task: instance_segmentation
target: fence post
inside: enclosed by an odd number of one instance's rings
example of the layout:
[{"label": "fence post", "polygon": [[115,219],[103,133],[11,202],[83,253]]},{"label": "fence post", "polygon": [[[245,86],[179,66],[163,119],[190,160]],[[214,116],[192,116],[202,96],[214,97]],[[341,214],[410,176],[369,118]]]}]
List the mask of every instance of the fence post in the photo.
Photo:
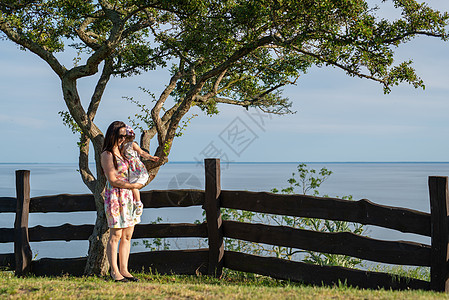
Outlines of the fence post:
[{"label": "fence post", "polygon": [[28,222],[30,198],[30,170],[16,170],[16,193],[17,199],[16,216],[14,226],[14,242],[15,264],[15,276],[21,276],[27,274],[31,268],[32,252],[29,243],[28,226]]},{"label": "fence post", "polygon": [[206,212],[206,218],[208,233],[209,255],[208,274],[218,277],[222,275],[224,249],[223,239],[222,222],[220,209],[219,196],[221,191],[220,176],[220,159],[205,159],[205,201],[204,208]]},{"label": "fence post", "polygon": [[432,290],[449,292],[448,267],[447,265],[449,256],[448,255],[448,247],[449,237],[448,224],[449,208],[448,185],[448,177],[438,176],[431,176],[429,179],[429,187],[431,216],[431,280],[430,284]]}]

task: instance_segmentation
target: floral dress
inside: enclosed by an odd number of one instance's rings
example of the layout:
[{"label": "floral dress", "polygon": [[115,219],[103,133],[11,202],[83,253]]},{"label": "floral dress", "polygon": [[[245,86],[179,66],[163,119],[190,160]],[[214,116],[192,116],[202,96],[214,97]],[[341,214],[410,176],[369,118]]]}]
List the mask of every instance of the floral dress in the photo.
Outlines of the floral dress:
[{"label": "floral dress", "polygon": [[[142,202],[135,200],[131,189],[115,188],[107,181],[105,189],[105,211],[109,229],[110,228],[125,228],[133,226],[140,223],[143,205]],[[121,158],[116,156],[118,168],[117,169],[117,179],[128,182],[128,171],[129,163]]]}]

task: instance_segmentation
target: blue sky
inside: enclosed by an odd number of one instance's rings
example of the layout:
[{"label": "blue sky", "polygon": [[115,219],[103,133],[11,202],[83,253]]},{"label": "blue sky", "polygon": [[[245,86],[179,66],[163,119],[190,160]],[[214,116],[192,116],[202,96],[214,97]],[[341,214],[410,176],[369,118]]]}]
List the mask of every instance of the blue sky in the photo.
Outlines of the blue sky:
[{"label": "blue sky", "polygon": [[[414,66],[426,85],[425,91],[406,85],[395,87],[390,94],[384,96],[381,85],[370,81],[346,76],[342,71],[331,68],[314,68],[300,78],[296,85],[284,89],[284,95],[292,99],[294,115],[261,117],[258,111],[223,105],[219,115],[211,118],[194,108],[191,113],[198,114],[188,126],[183,136],[175,141],[170,157],[170,161],[194,161],[214,152],[223,159],[237,162],[252,161],[325,162],[370,161],[449,161],[449,43],[426,37],[420,37],[397,49],[396,61],[414,59]],[[8,41],[0,41],[0,120],[3,136],[0,162],[6,163],[11,162],[76,162],[78,155],[76,145],[77,137],[63,124],[58,112],[66,109],[63,101],[59,79],[41,59],[29,52],[20,51],[17,46]],[[151,100],[137,88],[141,85],[158,95],[168,80],[168,73],[162,69],[158,71],[129,79],[112,79],[108,86],[96,118],[97,123],[104,132],[110,122],[116,120],[125,121],[137,112],[136,107],[121,97],[132,96],[143,102]],[[88,100],[96,79],[83,79],[79,83],[82,98]],[[246,129],[247,136],[239,143],[229,135],[233,128]],[[434,0],[426,2],[435,8],[449,12],[449,1]],[[70,52],[59,55],[66,65],[71,65]],[[386,7],[382,13],[394,15],[392,7]]]}]

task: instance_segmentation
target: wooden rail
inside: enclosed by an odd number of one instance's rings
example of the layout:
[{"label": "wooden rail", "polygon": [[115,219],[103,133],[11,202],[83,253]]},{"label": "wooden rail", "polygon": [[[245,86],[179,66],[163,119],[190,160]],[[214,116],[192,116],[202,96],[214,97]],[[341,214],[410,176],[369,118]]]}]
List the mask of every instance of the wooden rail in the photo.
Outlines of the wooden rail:
[{"label": "wooden rail", "polygon": [[15,269],[15,254],[13,253],[9,253],[5,254],[0,254],[0,266],[5,267],[11,269]]},{"label": "wooden rail", "polygon": [[291,261],[272,257],[264,257],[242,253],[229,251],[224,251],[225,267],[238,271],[254,273],[273,277],[275,278],[302,282],[317,285],[331,285],[340,282],[345,283],[350,286],[355,286],[363,288],[371,288],[375,289],[379,288],[390,289],[417,289],[430,290],[430,283],[426,281],[391,275],[386,273],[365,271],[333,266],[323,266]]},{"label": "wooden rail", "polygon": [[378,262],[403,265],[430,266],[430,256],[431,250],[430,246],[411,242],[378,240],[353,234],[349,232],[341,232],[333,233],[319,232],[293,228],[286,226],[274,226],[262,224],[253,224],[230,221],[223,221],[224,236],[236,239],[300,249],[335,254],[341,254]]},{"label": "wooden rail", "polygon": [[[75,195],[69,194],[62,194],[58,195],[44,196],[31,198],[29,213],[64,212],[87,211],[96,211],[93,194],[79,194]],[[179,190],[165,190],[141,191],[141,200],[146,208],[177,207],[199,206],[203,205],[205,200],[204,191],[200,190],[181,189]],[[16,207],[17,199],[9,197],[0,197],[0,212],[16,212]]]},{"label": "wooden rail", "polygon": [[222,191],[220,196],[221,206],[225,208],[239,209],[263,213],[287,215],[291,216],[355,222],[367,225],[374,225],[386,228],[393,229],[406,233],[413,233],[427,236],[431,236],[430,214],[413,210],[376,204],[364,199],[357,201],[353,201],[331,198],[326,198],[303,195],[283,195],[264,192],[234,191]]},{"label": "wooden rail", "polygon": [[0,197],[0,212],[5,213],[15,213],[16,211],[16,206],[17,202],[16,198],[8,197]]},{"label": "wooden rail", "polygon": [[[428,289],[439,291],[449,291],[448,271],[449,225],[448,177],[429,177],[429,186],[431,214],[408,209],[375,204],[365,199],[355,201],[299,195],[280,195],[266,192],[228,191],[221,190],[219,159],[205,159],[205,190],[158,190],[141,192],[144,208],[202,206],[206,213],[206,222],[201,224],[140,224],[135,227],[134,238],[196,237],[208,239],[209,249],[156,251],[131,254],[129,266],[134,270],[149,270],[164,274],[207,274],[219,277],[224,267],[240,271],[251,272],[278,278],[314,284],[335,284],[342,282],[363,288]],[[0,197],[0,212],[16,212],[15,228],[0,228],[0,243],[14,243],[14,253],[0,254],[0,266],[8,266],[15,269],[16,275],[21,276],[30,272],[39,275],[56,275],[65,273],[82,275],[87,258],[43,258],[31,262],[32,255],[29,242],[63,240],[87,240],[92,232],[95,225],[78,225],[66,224],[52,227],[36,226],[28,229],[28,213],[96,211],[93,195],[88,194],[82,195],[71,195],[67,194],[29,198],[29,171],[16,171],[17,198]],[[340,254],[377,262],[404,265],[425,266],[431,269],[431,282],[379,273],[338,267],[320,266],[269,257],[264,257],[224,250],[223,238],[229,238],[324,253]],[[263,213],[354,222],[382,227],[431,237],[431,245],[402,241],[387,241],[365,237],[345,232],[331,233],[319,232],[269,224],[258,224],[233,221],[222,221],[220,208],[229,208]]]},{"label": "wooden rail", "polygon": [[[137,253],[131,253],[129,260],[129,270],[137,272],[142,272],[142,270],[148,272],[156,272],[159,274],[184,274],[188,275],[207,274],[207,265],[208,249],[198,249],[194,250],[177,250],[157,251]],[[70,274],[75,276],[79,276],[83,275],[85,265],[87,261],[87,257],[80,258],[59,259],[55,258],[42,258],[32,263],[32,270],[35,275],[42,276],[57,276],[63,274]]]}]

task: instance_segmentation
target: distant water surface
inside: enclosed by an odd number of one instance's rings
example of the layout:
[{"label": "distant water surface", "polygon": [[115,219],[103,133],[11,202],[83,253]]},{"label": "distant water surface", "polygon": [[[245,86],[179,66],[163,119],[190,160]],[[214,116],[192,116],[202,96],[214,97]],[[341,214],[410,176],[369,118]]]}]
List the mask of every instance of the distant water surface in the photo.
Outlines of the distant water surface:
[{"label": "distant water surface", "polygon": [[[308,163],[309,168],[319,169],[325,167],[334,173],[321,185],[320,194],[332,197],[352,195],[354,200],[366,199],[379,204],[402,207],[426,212],[430,211],[427,181],[429,176],[449,176],[449,163],[331,163]],[[0,164],[0,197],[15,197],[15,170],[24,169],[31,171],[31,197],[66,193],[73,194],[89,193],[76,170],[78,164]],[[223,190],[269,191],[273,188],[281,189],[288,186],[287,180],[296,170],[298,163],[233,163],[221,165],[221,182]],[[191,162],[182,163],[169,163],[162,167],[155,180],[143,190],[158,189],[204,189],[204,173],[203,166]],[[31,242],[33,253],[37,253],[38,257],[75,257],[87,255],[88,241],[61,242]],[[30,214],[29,225],[57,226],[65,223],[78,224],[93,224],[95,220],[95,212],[78,212],[76,213],[38,213]],[[145,209],[142,223],[150,223],[160,216],[165,222],[193,222],[198,219],[202,219],[202,210],[199,206],[188,208],[175,208]],[[430,238],[412,234],[405,234],[392,230],[367,225],[369,237],[391,240],[407,240],[429,244]],[[171,247],[190,248],[198,247],[198,241],[194,239],[169,239]],[[1,213],[0,218],[0,228],[12,228],[14,223],[14,213]],[[13,251],[13,244],[0,244],[0,253],[9,253]],[[132,252],[144,251],[144,247],[140,245],[132,248]]]}]

